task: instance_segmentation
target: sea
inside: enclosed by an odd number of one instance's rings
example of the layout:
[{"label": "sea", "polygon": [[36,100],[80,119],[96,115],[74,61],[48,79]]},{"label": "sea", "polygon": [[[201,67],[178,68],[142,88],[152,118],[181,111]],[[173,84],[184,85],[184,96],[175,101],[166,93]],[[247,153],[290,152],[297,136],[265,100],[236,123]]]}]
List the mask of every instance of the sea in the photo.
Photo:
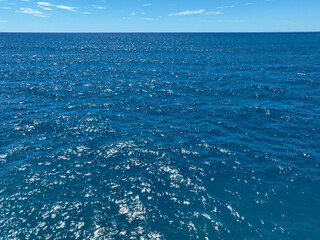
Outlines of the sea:
[{"label": "sea", "polygon": [[98,239],[166,239],[171,240],[286,239],[303,240],[320,238],[320,33],[68,33],[0,33],[0,239]]}]

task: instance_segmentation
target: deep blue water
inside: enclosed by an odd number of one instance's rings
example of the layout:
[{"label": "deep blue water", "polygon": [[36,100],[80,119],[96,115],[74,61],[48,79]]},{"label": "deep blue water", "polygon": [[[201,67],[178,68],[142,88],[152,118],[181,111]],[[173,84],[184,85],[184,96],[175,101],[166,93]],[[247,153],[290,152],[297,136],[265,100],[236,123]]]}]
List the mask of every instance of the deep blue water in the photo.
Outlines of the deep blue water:
[{"label": "deep blue water", "polygon": [[0,34],[0,239],[240,239],[320,239],[320,33],[289,33],[285,34]]}]

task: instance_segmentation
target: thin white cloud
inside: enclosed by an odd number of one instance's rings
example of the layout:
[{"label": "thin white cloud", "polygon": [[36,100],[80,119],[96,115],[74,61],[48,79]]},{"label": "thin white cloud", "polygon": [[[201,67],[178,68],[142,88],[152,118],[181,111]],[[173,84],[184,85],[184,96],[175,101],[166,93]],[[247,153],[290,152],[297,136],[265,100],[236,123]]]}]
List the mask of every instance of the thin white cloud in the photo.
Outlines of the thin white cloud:
[{"label": "thin white cloud", "polygon": [[133,12],[129,15],[132,16],[137,15],[135,14],[137,13]]},{"label": "thin white cloud", "polygon": [[7,23],[7,21],[5,20],[0,20],[0,23]]},{"label": "thin white cloud", "polygon": [[206,12],[202,14],[209,15],[219,15],[224,14],[224,12],[214,11],[208,11],[210,12]]},{"label": "thin white cloud", "polygon": [[52,7],[54,7],[60,9],[71,11],[75,12],[78,7],[74,7],[62,5],[55,5],[48,2],[37,2],[38,6],[44,10],[52,10],[51,6]]},{"label": "thin white cloud", "polygon": [[186,11],[177,13],[172,13],[168,15],[171,16],[176,16],[193,15],[199,14],[204,15],[219,15],[223,14],[223,12],[213,11],[206,11],[203,9],[199,9],[201,10],[192,11],[188,11],[190,10]]},{"label": "thin white cloud", "polygon": [[215,7],[218,9],[229,8],[233,8],[236,6],[232,5],[228,5],[230,6],[223,6]]},{"label": "thin white cloud", "polygon": [[144,7],[151,6],[153,5],[151,3],[147,3],[143,5]]},{"label": "thin white cloud", "polygon": [[200,10],[193,11],[189,11],[189,10],[177,13],[172,13],[168,15],[170,16],[175,16],[188,15],[203,14],[209,13],[210,12],[206,12],[204,9],[200,9]]},{"label": "thin white cloud", "polygon": [[152,18],[144,18],[145,21],[152,21],[154,19]]},{"label": "thin white cloud", "polygon": [[105,7],[97,5],[92,5],[94,8],[99,9],[105,9]]},{"label": "thin white cloud", "polygon": [[59,9],[62,9],[75,12],[78,7],[74,7],[61,5],[56,5],[55,7]]},{"label": "thin white cloud", "polygon": [[46,2],[37,2],[38,6],[39,5],[50,7],[55,6],[53,4]]},{"label": "thin white cloud", "polygon": [[92,13],[90,12],[82,12],[82,14],[89,15]]},{"label": "thin white cloud", "polygon": [[2,7],[2,9],[4,9],[9,10],[13,8],[9,7]]},{"label": "thin white cloud", "polygon": [[33,15],[39,17],[47,17],[44,13],[38,10],[30,8],[21,8],[16,12],[27,14]]}]

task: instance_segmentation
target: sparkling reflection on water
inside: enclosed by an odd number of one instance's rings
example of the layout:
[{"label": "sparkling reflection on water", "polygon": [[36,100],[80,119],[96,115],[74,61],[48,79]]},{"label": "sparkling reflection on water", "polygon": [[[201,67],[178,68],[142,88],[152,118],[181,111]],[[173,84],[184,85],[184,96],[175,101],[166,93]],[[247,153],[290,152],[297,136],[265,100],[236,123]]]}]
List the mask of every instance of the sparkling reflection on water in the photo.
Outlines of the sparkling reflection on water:
[{"label": "sparkling reflection on water", "polygon": [[315,239],[320,235],[319,121],[320,34],[0,34],[0,183],[0,239]]}]

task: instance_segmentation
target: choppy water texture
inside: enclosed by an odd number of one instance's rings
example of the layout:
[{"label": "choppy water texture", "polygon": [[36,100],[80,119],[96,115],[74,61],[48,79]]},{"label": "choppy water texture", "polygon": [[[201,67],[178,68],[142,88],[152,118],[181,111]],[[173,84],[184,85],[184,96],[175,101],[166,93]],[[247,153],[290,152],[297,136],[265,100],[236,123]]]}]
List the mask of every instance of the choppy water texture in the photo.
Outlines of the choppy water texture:
[{"label": "choppy water texture", "polygon": [[320,137],[320,33],[303,34],[0,34],[0,110],[0,239],[311,239],[320,239],[320,170],[319,165]]}]

